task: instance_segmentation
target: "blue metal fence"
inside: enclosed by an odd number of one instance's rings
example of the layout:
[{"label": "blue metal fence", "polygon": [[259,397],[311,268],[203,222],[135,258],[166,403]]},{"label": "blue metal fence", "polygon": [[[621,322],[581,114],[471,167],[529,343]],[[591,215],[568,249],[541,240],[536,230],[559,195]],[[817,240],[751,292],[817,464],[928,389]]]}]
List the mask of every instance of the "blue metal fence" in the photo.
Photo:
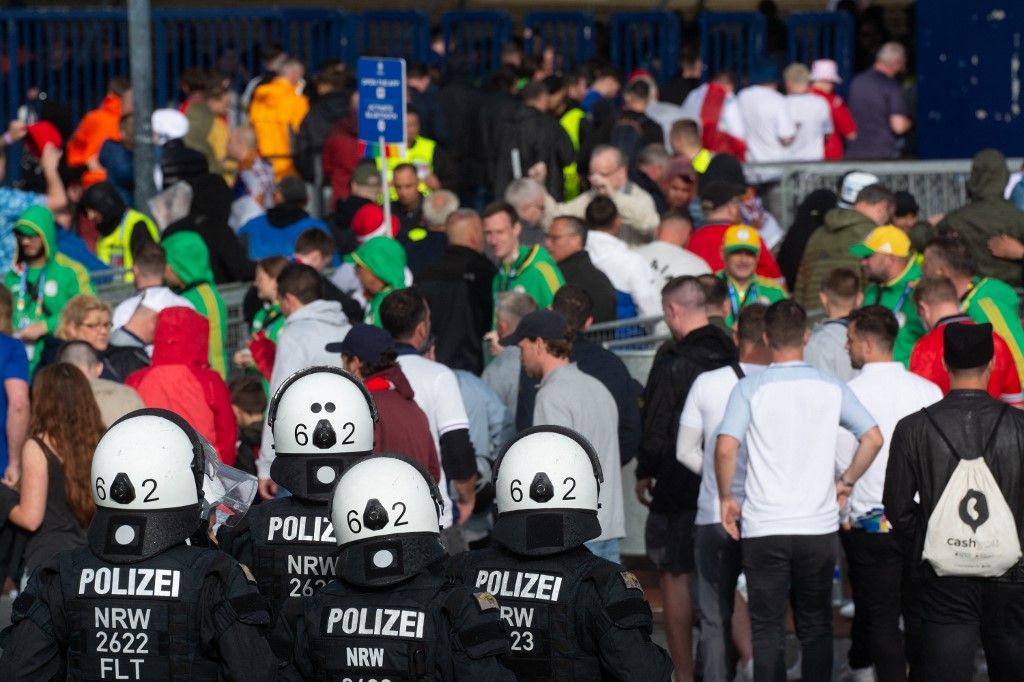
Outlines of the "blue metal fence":
[{"label": "blue metal fence", "polygon": [[787,18],[788,38],[788,58],[790,63],[801,62],[809,65],[816,59],[831,59],[837,62],[840,75],[844,82],[841,87],[844,91],[853,75],[854,29],[853,19],[846,12],[815,13],[811,12],[802,12],[791,15]]},{"label": "blue metal fence", "polygon": [[638,68],[648,69],[661,83],[669,80],[678,69],[680,45],[680,16],[670,12],[653,11],[616,13],[611,16],[611,60],[626,75]]},{"label": "blue metal fence", "polygon": [[738,86],[749,73],[755,61],[763,57],[764,51],[765,18],[757,13],[741,13],[709,12],[701,15],[699,20],[701,37],[701,55],[703,67],[702,77],[705,81],[721,71],[730,71],[736,74]]},{"label": "blue metal fence", "polygon": [[593,57],[594,51],[594,18],[591,13],[582,11],[541,11],[527,14],[524,18],[525,48],[527,54],[540,58],[546,48],[553,48],[556,60],[555,69],[569,73]]},{"label": "blue metal fence", "polygon": [[369,55],[404,58],[414,62],[424,63],[428,61],[430,49],[430,18],[426,13],[418,11],[371,11],[363,13],[359,19],[351,23],[356,38],[351,41],[351,46],[354,51],[350,56]]},{"label": "blue metal fence", "polygon": [[446,69],[449,64],[456,65],[463,71],[482,79],[500,67],[502,49],[513,33],[513,22],[508,13],[501,11],[460,11],[445,14],[442,21],[442,27],[447,59],[443,62]]},{"label": "blue metal fence", "polygon": [[[153,11],[155,102],[162,107],[178,101],[180,75],[187,67],[216,68],[231,76],[237,89],[260,71],[258,47],[274,41],[315,69],[328,57],[352,61],[360,54],[399,56],[417,62],[446,64],[450,60],[481,78],[500,66],[502,46],[515,35],[513,22],[505,11],[449,12],[442,17],[446,55],[432,53],[430,15],[420,11],[371,11],[355,16],[337,9],[157,9]],[[129,44],[124,10],[63,10],[12,10],[0,12],[0,116],[11,119],[32,87],[46,92],[49,98],[67,107],[76,120],[101,100],[107,83],[113,76],[128,74]],[[637,68],[649,69],[662,83],[676,74],[681,41],[679,16],[668,11],[614,13],[610,18],[611,59],[625,74]],[[741,80],[764,51],[765,18],[756,13],[703,13],[700,22],[704,77],[725,69],[736,72]],[[524,19],[525,50],[538,58],[549,48],[554,49],[557,71],[568,72],[593,57],[596,39],[594,15],[586,11],[531,12]],[[800,13],[789,16],[789,60],[809,62],[822,56],[837,60],[843,80],[850,81],[854,33],[851,20],[845,13]]]}]

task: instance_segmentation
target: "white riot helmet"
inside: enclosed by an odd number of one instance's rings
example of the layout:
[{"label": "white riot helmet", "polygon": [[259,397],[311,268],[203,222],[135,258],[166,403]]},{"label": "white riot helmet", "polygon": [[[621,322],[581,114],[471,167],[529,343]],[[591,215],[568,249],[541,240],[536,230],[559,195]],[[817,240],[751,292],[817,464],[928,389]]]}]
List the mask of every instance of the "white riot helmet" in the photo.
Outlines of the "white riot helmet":
[{"label": "white riot helmet", "polygon": [[152,557],[189,538],[203,522],[204,473],[216,465],[218,458],[214,448],[176,413],[160,409],[142,409],[130,413],[113,424],[98,443],[92,462],[91,478],[96,511],[88,530],[89,545],[96,555],[111,563],[131,563]]},{"label": "white riot helmet", "polygon": [[844,208],[852,208],[860,191],[869,185],[876,184],[880,182],[879,178],[873,174],[861,171],[852,171],[843,176],[840,190],[839,205]]},{"label": "white riot helmet", "polygon": [[494,525],[493,535],[502,545],[517,553],[538,556],[553,554],[577,547],[601,534],[601,528],[597,516],[599,491],[603,478],[598,456],[589,442],[576,432],[562,427],[545,425],[524,430],[506,444],[496,461],[494,483],[498,515]]},{"label": "white riot helmet", "polygon": [[390,585],[407,579],[427,565],[442,558],[445,553],[440,543],[440,517],[443,505],[439,490],[428,472],[416,462],[402,455],[382,454],[369,457],[353,464],[343,473],[331,496],[331,517],[340,551],[339,575],[353,584],[368,586]]},{"label": "white riot helmet", "polygon": [[278,388],[269,405],[268,423],[272,430],[276,457],[271,466],[271,478],[297,497],[307,500],[325,502],[338,478],[352,461],[371,453],[374,441],[374,425],[378,418],[375,404],[370,394],[360,380],[340,368],[322,366],[306,368],[292,375]]}]

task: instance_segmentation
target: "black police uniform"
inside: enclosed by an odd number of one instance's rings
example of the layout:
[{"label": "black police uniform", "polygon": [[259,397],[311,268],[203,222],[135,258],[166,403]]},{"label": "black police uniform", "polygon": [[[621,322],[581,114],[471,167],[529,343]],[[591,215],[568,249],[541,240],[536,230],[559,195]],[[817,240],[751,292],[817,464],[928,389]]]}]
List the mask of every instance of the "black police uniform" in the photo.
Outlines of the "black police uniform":
[{"label": "black police uniform", "polygon": [[300,599],[315,594],[337,574],[338,550],[326,503],[304,500],[293,496],[263,503],[252,508],[245,519],[235,529],[222,529],[219,538],[219,547],[252,570],[261,595],[267,599],[275,626],[270,637],[271,647],[277,657],[287,660],[292,649],[287,627],[280,621],[294,621],[301,609]]},{"label": "black police uniform", "polygon": [[508,640],[499,616],[498,602],[490,594],[471,592],[442,573],[442,564],[438,562],[387,590],[371,587],[361,587],[340,579],[331,582],[315,596],[305,601],[303,613],[296,623],[293,663],[284,675],[290,680],[387,680],[391,682],[476,680],[490,682],[512,681],[516,678],[498,661],[508,650]]},{"label": "black police uniform", "polygon": [[149,558],[131,563],[110,563],[86,548],[61,553],[36,571],[24,592],[14,601],[12,624],[3,634],[0,676],[5,680],[144,680],[151,682],[198,680],[243,680],[250,682],[274,679],[278,665],[261,631],[270,623],[265,603],[240,566],[221,552],[180,544]]},{"label": "black police uniform", "polygon": [[510,629],[510,652],[502,660],[517,676],[517,680],[561,682],[605,680],[667,681],[671,679],[672,663],[664,650],[651,641],[652,615],[638,579],[622,566],[595,556],[583,546],[547,556],[528,556],[514,553],[499,545],[492,548],[459,554],[449,560],[449,572],[460,577],[468,589],[483,590],[494,595],[500,604],[502,618]]}]

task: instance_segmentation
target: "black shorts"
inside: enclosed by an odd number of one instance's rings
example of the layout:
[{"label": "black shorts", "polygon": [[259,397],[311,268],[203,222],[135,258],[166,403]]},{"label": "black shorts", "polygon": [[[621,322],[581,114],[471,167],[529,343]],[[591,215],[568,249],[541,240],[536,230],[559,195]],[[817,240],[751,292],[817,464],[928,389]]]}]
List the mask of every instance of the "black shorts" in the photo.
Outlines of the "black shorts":
[{"label": "black shorts", "polygon": [[673,513],[650,512],[645,529],[645,540],[647,556],[655,565],[658,570],[676,575],[686,574],[695,572],[695,539],[694,526],[696,511],[685,511]]}]

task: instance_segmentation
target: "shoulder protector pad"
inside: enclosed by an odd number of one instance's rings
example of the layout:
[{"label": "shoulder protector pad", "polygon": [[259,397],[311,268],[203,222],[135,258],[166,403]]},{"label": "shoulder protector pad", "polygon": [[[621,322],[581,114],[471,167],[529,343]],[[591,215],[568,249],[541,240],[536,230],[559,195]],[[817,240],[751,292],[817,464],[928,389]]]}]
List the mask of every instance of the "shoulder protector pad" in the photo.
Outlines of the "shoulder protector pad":
[{"label": "shoulder protector pad", "polygon": [[[225,630],[232,622],[236,621],[251,625],[264,626],[270,624],[270,614],[267,602],[259,593],[248,568],[236,562],[223,553],[217,552],[207,573],[208,576],[216,576],[223,583],[224,597],[223,601],[218,607],[218,624]],[[227,619],[220,623],[221,618]]]},{"label": "shoulder protector pad", "polygon": [[611,621],[618,627],[625,629],[644,629],[650,631],[653,625],[653,619],[650,607],[644,596],[643,588],[638,579],[632,572],[626,571],[617,565],[605,565],[597,568],[591,575],[594,581],[604,609]]},{"label": "shoulder protector pad", "polygon": [[452,590],[446,599],[443,607],[463,648],[471,659],[481,659],[486,657],[507,654],[509,650],[508,632],[500,618],[500,610],[496,598],[487,592],[473,593],[461,587]]}]

